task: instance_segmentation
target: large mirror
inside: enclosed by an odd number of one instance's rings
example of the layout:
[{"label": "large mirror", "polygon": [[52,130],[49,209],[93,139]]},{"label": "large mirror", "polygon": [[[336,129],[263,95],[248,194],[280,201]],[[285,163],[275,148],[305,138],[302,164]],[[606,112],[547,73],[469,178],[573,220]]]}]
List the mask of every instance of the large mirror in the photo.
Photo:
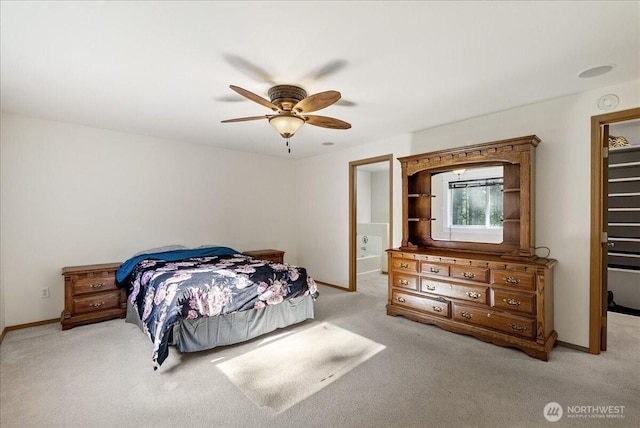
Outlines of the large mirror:
[{"label": "large mirror", "polygon": [[406,250],[425,248],[472,251],[498,255],[509,258],[534,258],[533,192],[534,176],[534,150],[540,140],[533,135],[505,140],[426,153],[399,158],[402,167],[403,185],[403,236],[401,249]]},{"label": "large mirror", "polygon": [[503,166],[498,166],[485,167],[461,168],[435,173],[431,176],[431,190],[432,194],[431,209],[431,236],[432,240],[489,243],[498,244],[503,242]]}]

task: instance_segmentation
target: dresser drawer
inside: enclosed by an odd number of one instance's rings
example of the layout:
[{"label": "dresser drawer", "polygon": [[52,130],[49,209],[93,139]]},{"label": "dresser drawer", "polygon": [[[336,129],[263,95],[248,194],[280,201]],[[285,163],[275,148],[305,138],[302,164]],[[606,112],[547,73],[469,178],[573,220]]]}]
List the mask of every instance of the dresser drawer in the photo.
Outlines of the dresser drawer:
[{"label": "dresser drawer", "polygon": [[404,270],[414,272],[418,272],[418,261],[413,259],[399,258],[394,257],[392,260],[392,269],[397,270]]},{"label": "dresser drawer", "polygon": [[73,305],[74,313],[78,314],[105,310],[119,308],[121,291],[112,291],[114,292],[100,293],[83,297],[78,297],[73,299]]},{"label": "dresser drawer", "polygon": [[501,286],[512,289],[533,290],[535,289],[535,281],[533,273],[518,272],[499,270],[492,270],[492,284]]},{"label": "dresser drawer", "polygon": [[486,283],[490,282],[489,281],[489,276],[490,270],[487,268],[476,267],[470,266],[459,266],[455,265],[451,267],[451,277],[456,278]]},{"label": "dresser drawer", "polygon": [[418,276],[416,275],[407,274],[396,272],[392,272],[393,279],[392,286],[397,287],[410,289],[416,291],[418,290]]},{"label": "dresser drawer", "polygon": [[446,277],[450,276],[449,275],[449,265],[445,264],[434,263],[428,262],[421,262],[420,267],[420,272],[424,274]]},{"label": "dresser drawer", "polygon": [[480,307],[476,307],[454,304],[453,315],[453,319],[480,326],[495,329],[513,335],[531,339],[535,337],[535,319],[526,318],[505,313],[486,309]]},{"label": "dresser drawer", "polygon": [[421,292],[436,294],[456,299],[471,301],[483,304],[488,305],[488,297],[489,287],[464,285],[437,281],[427,278],[421,278]]},{"label": "dresser drawer", "polygon": [[429,298],[416,296],[396,290],[393,290],[392,295],[392,304],[405,306],[413,309],[448,318],[450,315],[450,303]]},{"label": "dresser drawer", "polygon": [[536,300],[535,295],[508,291],[506,290],[493,289],[493,297],[494,307],[506,310],[523,312],[535,315],[536,313]]},{"label": "dresser drawer", "polygon": [[91,293],[102,291],[117,290],[115,276],[112,271],[103,275],[93,275],[79,278],[77,277],[72,280],[73,294],[76,295]]}]

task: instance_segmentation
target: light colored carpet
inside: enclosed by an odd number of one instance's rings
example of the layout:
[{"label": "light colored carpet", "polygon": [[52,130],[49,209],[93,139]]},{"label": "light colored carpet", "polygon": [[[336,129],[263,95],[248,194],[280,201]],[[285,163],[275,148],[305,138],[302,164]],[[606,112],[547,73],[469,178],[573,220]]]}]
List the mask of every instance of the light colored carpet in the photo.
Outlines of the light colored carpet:
[{"label": "light colored carpet", "polygon": [[[517,350],[494,346],[471,337],[450,333],[436,327],[385,315],[386,299],[360,292],[350,293],[320,285],[320,296],[315,305],[315,318],[244,343],[190,354],[171,349],[168,358],[159,370],[153,371],[151,363],[152,343],[138,328],[121,320],[114,320],[61,331],[59,323],[8,332],[0,347],[0,428],[95,428],[155,428],[168,427],[279,428],[498,427],[599,427],[625,428],[640,426],[640,318],[621,314],[609,314],[609,350],[598,356],[560,346],[555,348],[548,363],[536,360]],[[383,350],[307,398],[279,413],[258,407],[216,366],[269,344],[323,323],[327,323],[386,346]],[[569,406],[606,406],[624,406],[624,419],[573,419],[568,417]],[[565,414],[559,422],[545,420],[543,410],[550,401],[563,405]],[[313,347],[304,353],[313,354]]]},{"label": "light colored carpet", "polygon": [[384,346],[362,336],[328,323],[321,323],[294,334],[287,335],[266,345],[219,364],[218,368],[255,403],[260,407],[267,408],[279,413],[314,394],[385,348]]}]

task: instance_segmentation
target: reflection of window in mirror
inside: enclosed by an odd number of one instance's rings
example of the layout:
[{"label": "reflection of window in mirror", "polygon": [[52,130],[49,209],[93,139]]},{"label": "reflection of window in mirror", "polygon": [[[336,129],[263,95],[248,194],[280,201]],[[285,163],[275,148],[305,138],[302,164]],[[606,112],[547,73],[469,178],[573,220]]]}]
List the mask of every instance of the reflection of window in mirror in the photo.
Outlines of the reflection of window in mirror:
[{"label": "reflection of window in mirror", "polygon": [[501,243],[503,239],[502,221],[503,217],[503,167],[491,167],[469,168],[443,172],[432,175],[432,189],[436,197],[432,199],[432,229],[432,240],[447,240],[467,242]]}]

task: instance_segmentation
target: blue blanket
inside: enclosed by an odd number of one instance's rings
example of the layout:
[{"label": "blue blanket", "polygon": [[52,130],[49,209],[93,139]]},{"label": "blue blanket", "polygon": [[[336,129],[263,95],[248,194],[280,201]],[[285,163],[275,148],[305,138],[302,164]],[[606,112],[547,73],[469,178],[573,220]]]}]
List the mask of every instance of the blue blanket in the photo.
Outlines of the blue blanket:
[{"label": "blue blanket", "polygon": [[190,249],[181,249],[169,251],[145,254],[135,256],[125,261],[119,268],[116,273],[116,281],[118,287],[124,287],[127,279],[140,261],[145,260],[177,261],[194,257],[203,257],[225,255],[236,254],[240,252],[228,247],[215,246]]}]

